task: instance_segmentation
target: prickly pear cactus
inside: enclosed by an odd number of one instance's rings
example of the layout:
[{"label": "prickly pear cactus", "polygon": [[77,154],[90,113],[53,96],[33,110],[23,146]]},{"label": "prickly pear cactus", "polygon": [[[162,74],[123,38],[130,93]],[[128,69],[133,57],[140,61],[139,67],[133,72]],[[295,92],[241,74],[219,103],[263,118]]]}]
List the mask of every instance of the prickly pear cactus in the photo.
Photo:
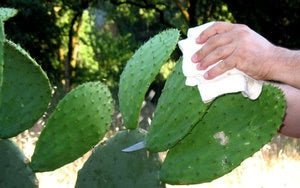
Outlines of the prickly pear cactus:
[{"label": "prickly pear cactus", "polygon": [[15,187],[30,188],[34,188],[38,187],[38,181],[35,176],[35,175],[32,171],[28,166],[26,162],[27,160],[23,154],[13,142],[9,140],[0,140],[0,187],[7,188]]},{"label": "prickly pear cactus", "polygon": [[205,115],[192,130],[188,135],[172,148],[170,149],[164,162],[160,173],[162,181],[172,184],[193,184],[207,182],[217,178],[229,172],[239,165],[243,160],[251,156],[265,144],[269,142],[272,137],[276,134],[282,122],[283,117],[285,113],[285,101],[282,91],[270,85],[264,85],[262,94],[257,100],[253,101],[245,98],[240,94],[230,94],[217,98],[212,104]]},{"label": "prickly pear cactus", "polygon": [[1,104],[1,88],[3,80],[3,73],[4,57],[4,44],[5,40],[4,25],[4,21],[5,21],[11,17],[12,17],[18,12],[14,9],[8,8],[0,8],[0,106]]},{"label": "prickly pear cactus", "polygon": [[3,51],[4,53],[4,39],[5,41],[4,34],[4,27],[3,29],[4,25],[3,23],[0,19],[0,106],[1,104],[1,92],[2,88],[3,76],[3,71],[4,59],[3,55],[4,55]]},{"label": "prickly pear cactus", "polygon": [[155,36],[138,49],[134,55],[129,61],[126,66],[120,78],[119,97],[120,110],[122,114],[124,121],[124,125],[129,129],[134,129],[138,126],[138,122],[141,106],[144,99],[145,94],[151,83],[159,72],[161,67],[168,59],[171,54],[175,48],[179,38],[179,31],[175,29],[169,29]]},{"label": "prickly pear cactus", "polygon": [[13,8],[0,8],[0,19],[1,21],[5,21],[14,16],[17,14],[17,10]]},{"label": "prickly pear cactus", "polygon": [[99,82],[89,82],[91,83],[86,83],[79,86],[70,92],[60,101],[52,115],[49,118],[45,128],[43,129],[38,141],[37,141],[34,153],[32,157],[32,161],[30,165],[33,170],[37,172],[48,171],[53,170],[73,161],[88,151],[103,138],[109,126],[110,126],[113,109],[111,94],[106,86]]},{"label": "prickly pear cactus", "polygon": [[144,134],[138,130],[133,130],[131,131],[120,131],[103,146],[98,146],[79,172],[76,184],[76,188],[83,188],[87,187],[91,188],[106,187],[121,188],[125,187],[136,188],[153,188],[164,187],[164,185],[160,182],[159,177],[160,160],[159,159],[158,154],[149,153],[145,150],[128,153],[121,152],[121,150],[144,139]]},{"label": "prickly pear cactus", "polygon": [[49,81],[46,75],[39,65],[19,46],[10,41],[4,41],[4,59],[3,80],[0,96],[1,100],[0,109],[0,138],[7,138],[12,137],[25,130],[33,126],[36,121],[41,117],[46,110],[51,96],[51,89]]},{"label": "prickly pear cactus", "polygon": [[156,152],[164,151],[170,148],[175,145],[178,141],[185,137],[196,124],[203,116],[209,106],[202,103],[199,94],[198,90],[194,87],[185,87],[185,78],[181,71],[182,63],[182,58],[177,63],[175,69],[168,79],[166,83],[162,93],[159,99],[151,126],[147,135],[146,136],[146,146],[149,151]]}]

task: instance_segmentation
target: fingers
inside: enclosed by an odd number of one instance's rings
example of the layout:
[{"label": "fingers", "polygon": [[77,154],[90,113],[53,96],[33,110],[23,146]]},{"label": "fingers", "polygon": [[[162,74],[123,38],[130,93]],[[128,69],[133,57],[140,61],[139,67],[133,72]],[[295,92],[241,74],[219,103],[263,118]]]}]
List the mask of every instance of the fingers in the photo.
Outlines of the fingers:
[{"label": "fingers", "polygon": [[225,34],[219,34],[212,37],[211,37],[201,49],[193,55],[192,60],[195,63],[200,63],[202,68],[204,69],[213,63],[218,62],[210,59],[214,57],[210,57],[215,54],[215,60],[221,60],[218,58],[222,58],[228,54],[230,49],[225,48],[225,46],[229,46],[230,45],[232,41],[232,37],[227,35],[227,33],[223,33]]},{"label": "fingers", "polygon": [[210,66],[221,60],[223,60],[227,58],[234,52],[235,48],[234,44],[227,44],[229,45],[224,45],[217,48],[210,53],[198,63],[197,68],[200,70],[204,70],[208,68]]},{"label": "fingers", "polygon": [[196,40],[196,42],[202,44],[206,42],[210,37],[215,35],[218,34],[226,32],[233,29],[234,26],[235,25],[227,22],[215,22],[215,23],[202,32]]},{"label": "fingers", "polygon": [[213,79],[218,76],[224,73],[229,70],[233,69],[236,66],[234,62],[236,61],[225,60],[223,60],[215,66],[209,70],[204,74],[204,78],[208,80]]}]

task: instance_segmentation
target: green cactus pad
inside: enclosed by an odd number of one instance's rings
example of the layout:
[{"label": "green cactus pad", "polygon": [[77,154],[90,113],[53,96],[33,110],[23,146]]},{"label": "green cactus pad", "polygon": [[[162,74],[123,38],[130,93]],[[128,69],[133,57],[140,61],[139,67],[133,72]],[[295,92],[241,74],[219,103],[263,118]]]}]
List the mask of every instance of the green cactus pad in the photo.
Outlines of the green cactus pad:
[{"label": "green cactus pad", "polygon": [[120,78],[119,96],[119,100],[120,110],[122,114],[124,120],[124,124],[126,128],[130,129],[134,129],[138,126],[138,122],[140,111],[144,97],[151,83],[159,72],[161,67],[168,59],[171,54],[175,48],[179,38],[179,31],[175,29],[169,29],[155,36],[138,49],[132,58],[128,62]]},{"label": "green cactus pad", "polygon": [[107,87],[99,82],[89,82],[79,86],[70,92],[60,101],[55,110],[51,115],[37,142],[30,166],[36,172],[50,171],[58,168],[77,159],[79,157],[88,151],[102,139],[110,126],[113,110],[112,97]]},{"label": "green cactus pad", "polygon": [[205,105],[200,98],[199,93],[196,87],[187,87],[185,84],[185,78],[182,72],[182,60],[179,60],[176,65],[175,69],[168,79],[166,83],[162,93],[159,99],[157,107],[150,127],[149,132],[146,136],[146,146],[148,150],[154,152],[158,152],[166,150],[173,146],[187,134],[188,134],[195,124],[202,118],[210,104]]},{"label": "green cactus pad", "polygon": [[25,130],[33,126],[36,121],[40,118],[47,109],[51,94],[51,89],[49,81],[46,75],[38,64],[19,46],[9,41],[5,41],[4,46],[4,60],[3,81],[1,90],[0,119],[0,138],[5,138],[12,137]]},{"label": "green cactus pad", "polygon": [[17,14],[17,10],[12,8],[0,8],[0,21],[5,21],[14,16]]},{"label": "green cactus pad", "polygon": [[1,105],[1,92],[3,79],[3,75],[4,57],[4,46],[5,38],[4,25],[4,21],[5,21],[11,17],[13,17],[17,12],[17,10],[16,9],[8,8],[0,8],[0,107]]},{"label": "green cactus pad", "polygon": [[87,188],[85,187],[94,188],[102,187],[113,188],[152,188],[165,187],[159,180],[159,171],[161,163],[157,154],[147,152],[146,149],[128,153],[120,151],[123,149],[144,139],[144,133],[137,129],[138,130],[126,131],[120,131],[103,146],[98,146],[79,172],[76,185],[76,188]]},{"label": "green cactus pad", "polygon": [[3,79],[3,71],[4,59],[3,55],[4,57],[4,43],[5,39],[4,28],[4,24],[2,20],[0,20],[0,106],[1,104],[1,90]]},{"label": "green cactus pad", "polygon": [[16,187],[16,188],[20,187],[25,188],[34,188],[38,187],[38,181],[35,176],[35,175],[32,171],[28,166],[26,162],[27,160],[23,154],[19,149],[12,141],[8,140],[0,140],[0,187],[3,188],[11,188]]},{"label": "green cactus pad", "polygon": [[240,93],[236,94],[230,94],[216,99],[202,120],[192,129],[191,133],[178,143],[177,145],[170,149],[163,164],[160,175],[162,181],[172,184],[196,184],[211,181],[231,171],[241,163],[245,159],[249,157],[259,150],[264,145],[269,142],[272,137],[276,134],[282,122],[283,117],[285,113],[285,103],[284,96],[281,90],[270,85],[264,85],[262,94],[257,100],[252,101],[243,97]]}]

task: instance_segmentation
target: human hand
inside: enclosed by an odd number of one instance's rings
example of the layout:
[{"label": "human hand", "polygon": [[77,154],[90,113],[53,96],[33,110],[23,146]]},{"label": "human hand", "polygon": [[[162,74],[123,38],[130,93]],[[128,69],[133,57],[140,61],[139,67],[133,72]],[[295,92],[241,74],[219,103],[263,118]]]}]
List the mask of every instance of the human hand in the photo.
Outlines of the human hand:
[{"label": "human hand", "polygon": [[272,59],[276,47],[263,37],[245,25],[237,24],[233,24],[225,22],[217,22],[202,32],[196,40],[197,43],[205,45],[197,52],[196,52],[192,58],[193,62],[198,64],[197,67],[200,70],[204,70],[218,61],[223,60],[223,61],[207,71],[204,77],[207,79],[212,79],[233,68],[235,68],[256,79],[261,80],[266,80],[271,79],[272,66]]}]

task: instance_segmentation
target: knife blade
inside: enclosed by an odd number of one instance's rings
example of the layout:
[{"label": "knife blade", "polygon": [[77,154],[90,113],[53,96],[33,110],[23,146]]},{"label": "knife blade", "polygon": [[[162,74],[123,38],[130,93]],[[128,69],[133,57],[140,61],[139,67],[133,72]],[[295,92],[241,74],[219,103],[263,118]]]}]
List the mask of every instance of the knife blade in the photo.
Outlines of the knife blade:
[{"label": "knife blade", "polygon": [[122,152],[131,152],[140,150],[145,148],[145,143],[146,142],[143,141],[139,142],[128,147],[123,149]]}]

